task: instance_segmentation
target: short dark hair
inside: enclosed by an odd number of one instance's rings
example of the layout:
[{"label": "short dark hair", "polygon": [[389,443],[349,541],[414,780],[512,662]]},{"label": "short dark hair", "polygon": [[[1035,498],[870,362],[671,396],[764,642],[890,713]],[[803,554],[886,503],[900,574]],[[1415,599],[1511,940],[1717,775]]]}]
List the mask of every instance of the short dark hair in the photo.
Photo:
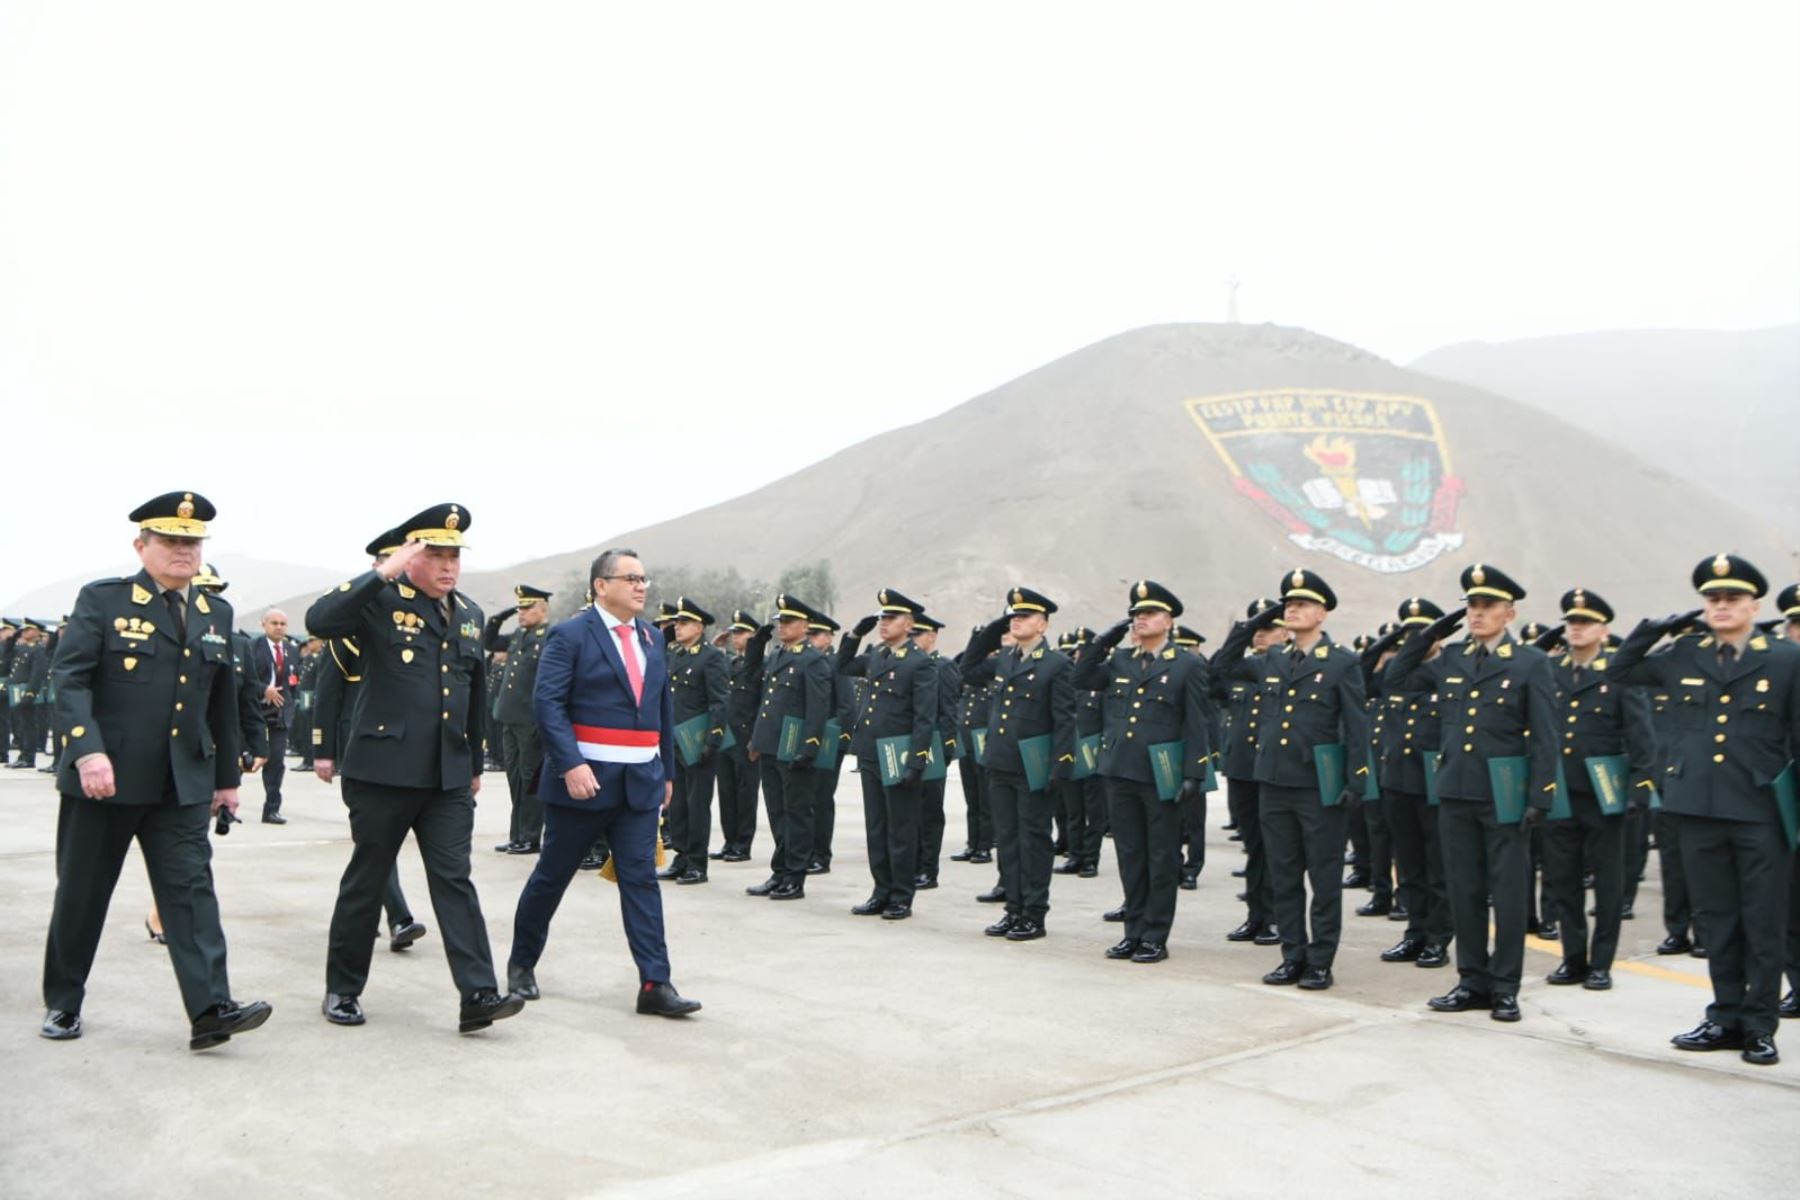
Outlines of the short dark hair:
[{"label": "short dark hair", "polygon": [[593,561],[589,574],[590,586],[594,580],[602,579],[610,575],[617,566],[617,560],[624,557],[640,557],[635,550],[628,548],[610,548],[602,550]]}]

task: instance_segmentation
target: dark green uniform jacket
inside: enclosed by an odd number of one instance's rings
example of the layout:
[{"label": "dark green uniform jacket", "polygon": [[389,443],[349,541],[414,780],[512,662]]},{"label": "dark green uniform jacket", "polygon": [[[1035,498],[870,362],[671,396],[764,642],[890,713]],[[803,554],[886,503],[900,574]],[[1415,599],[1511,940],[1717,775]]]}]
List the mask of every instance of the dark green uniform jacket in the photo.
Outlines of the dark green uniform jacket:
[{"label": "dark green uniform jacket", "polygon": [[1040,644],[1024,656],[1013,646],[998,652],[995,669],[995,687],[985,719],[987,724],[986,763],[988,768],[1023,775],[1024,771],[1019,742],[1047,735],[1051,738],[1049,760],[1056,778],[1065,778],[1074,761],[1075,711],[1074,667],[1066,655]]},{"label": "dark green uniform jacket", "polygon": [[728,719],[729,695],[729,665],[724,651],[703,642],[687,648],[672,642],[667,646],[668,666],[671,683],[674,719],[677,725],[701,715],[706,715],[706,747],[716,750],[722,743]]},{"label": "dark green uniform jacket", "polygon": [[1154,782],[1148,746],[1177,741],[1184,741],[1183,778],[1204,781],[1210,756],[1209,729],[1208,667],[1204,661],[1169,644],[1154,656],[1123,646],[1106,656],[1083,661],[1073,682],[1077,688],[1104,691],[1102,738],[1099,771],[1102,775],[1140,782]]},{"label": "dark green uniform jacket", "polygon": [[761,661],[762,699],[749,744],[760,756],[777,754],[785,719],[798,716],[803,721],[799,757],[809,759],[817,756],[821,749],[825,722],[833,716],[834,680],[830,662],[818,649],[802,641],[792,647],[772,646]]}]

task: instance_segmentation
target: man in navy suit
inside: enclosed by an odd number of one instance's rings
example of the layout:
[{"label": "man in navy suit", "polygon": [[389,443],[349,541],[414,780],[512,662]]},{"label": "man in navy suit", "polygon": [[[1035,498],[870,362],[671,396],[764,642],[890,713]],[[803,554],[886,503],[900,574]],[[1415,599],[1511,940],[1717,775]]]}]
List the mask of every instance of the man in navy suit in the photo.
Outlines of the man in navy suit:
[{"label": "man in navy suit", "polygon": [[540,995],[534,975],[555,910],[587,851],[601,835],[608,840],[615,866],[625,933],[640,975],[637,1012],[677,1018],[701,1009],[699,1002],[681,997],[672,984],[654,861],[659,814],[671,801],[674,775],[673,701],[662,636],[642,617],[649,581],[634,550],[608,549],[595,558],[590,574],[594,604],[551,630],[540,658],[533,699],[546,757],[539,790],[545,817],[541,854],[517,904],[508,988],[531,1000]]}]

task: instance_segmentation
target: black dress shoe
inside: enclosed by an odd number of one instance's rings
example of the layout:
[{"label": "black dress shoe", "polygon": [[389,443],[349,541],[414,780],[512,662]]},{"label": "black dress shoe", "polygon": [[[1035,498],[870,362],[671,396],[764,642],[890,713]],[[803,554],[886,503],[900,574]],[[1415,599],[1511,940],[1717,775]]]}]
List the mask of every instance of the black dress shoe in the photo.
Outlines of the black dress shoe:
[{"label": "black dress shoe", "polygon": [[1739,1031],[1729,1030],[1711,1021],[1704,1021],[1692,1030],[1672,1037],[1671,1042],[1676,1048],[1687,1051],[1706,1052],[1729,1049],[1743,1049],[1744,1039]]},{"label": "black dress shoe", "polygon": [[504,843],[496,844],[493,848],[496,853],[511,853],[519,843],[510,840]]},{"label": "black dress shoe", "polygon": [[1686,954],[1693,948],[1693,944],[1686,934],[1670,934],[1657,945],[1656,950],[1657,955],[1668,956]]},{"label": "black dress shoe", "polygon": [[1298,987],[1303,990],[1328,990],[1333,984],[1334,980],[1332,972],[1329,968],[1309,966],[1298,983]]},{"label": "black dress shoe", "polygon": [[882,920],[895,921],[908,919],[913,914],[910,904],[890,903],[881,913]]},{"label": "black dress shoe", "polygon": [[348,1026],[364,1025],[366,1019],[357,996],[327,993],[322,1003],[322,1011],[327,1020],[334,1024]]},{"label": "black dress shoe", "polygon": [[1446,966],[1449,960],[1448,949],[1444,944],[1428,942],[1415,961],[1415,966],[1420,968],[1433,969]]},{"label": "black dress shoe", "polygon": [[636,1010],[638,1014],[677,1018],[684,1017],[700,1010],[702,1006],[700,1002],[682,997],[672,984],[666,982],[656,983],[645,982],[641,987],[637,997]]},{"label": "black dress shoe", "polygon": [[604,867],[607,860],[607,855],[589,853],[578,864],[578,870],[599,870]]},{"label": "black dress shoe", "polygon": [[506,853],[513,855],[535,855],[541,853],[541,844],[536,841],[528,841],[514,844]]},{"label": "black dress shoe", "polygon": [[1634,905],[1630,902],[1627,902],[1622,905],[1620,914],[1621,920],[1630,920],[1635,919]]},{"label": "black dress shoe", "polygon": [[749,861],[752,855],[746,850],[739,849],[725,852],[721,856],[721,861],[735,863]]},{"label": "black dress shoe", "polygon": [[1007,913],[994,923],[986,927],[983,932],[986,936],[999,938],[1007,935],[1018,921],[1023,919],[1018,915]]},{"label": "black dress shoe", "polygon": [[1560,941],[1560,931],[1557,923],[1553,921],[1541,922],[1537,935],[1543,940],[1550,941]]},{"label": "black dress shoe", "polygon": [[704,884],[708,882],[708,876],[706,872],[698,869],[690,868],[676,879],[677,885],[693,885]]},{"label": "black dress shoe", "polygon": [[1582,984],[1586,990],[1602,991],[1611,989],[1613,985],[1609,970],[1599,969],[1590,969]]},{"label": "black dress shoe", "polygon": [[1344,879],[1342,886],[1346,888],[1365,888],[1369,886],[1371,879],[1369,873],[1360,869],[1351,871]]},{"label": "black dress shoe", "polygon": [[1102,921],[1112,923],[1122,923],[1125,919],[1125,908],[1122,906],[1107,911],[1102,914]]},{"label": "black dress shoe", "polygon": [[1235,868],[1230,872],[1233,878],[1247,878],[1247,868],[1241,867]]},{"label": "black dress shoe", "polygon": [[1546,982],[1552,985],[1569,986],[1584,982],[1589,974],[1586,964],[1573,962],[1565,958],[1546,978]]},{"label": "black dress shoe", "polygon": [[920,875],[915,878],[915,891],[936,889],[939,885],[936,879],[924,875]]},{"label": "black dress shoe", "polygon": [[1184,869],[1181,874],[1178,887],[1182,890],[1197,890],[1198,871],[1190,871]]},{"label": "black dress shoe", "polygon": [[410,919],[406,922],[394,925],[391,929],[390,938],[390,950],[396,952],[405,950],[429,931],[423,923]]},{"label": "black dress shoe", "polygon": [[1379,917],[1388,915],[1392,907],[1391,899],[1375,898],[1355,909],[1356,915],[1366,917]]},{"label": "black dress shoe", "polygon": [[1280,944],[1280,936],[1277,927],[1270,925],[1265,927],[1253,937],[1253,944],[1261,946],[1271,946]]},{"label": "black dress shoe", "polygon": [[53,1009],[47,1011],[40,1029],[40,1036],[52,1040],[71,1040],[79,1038],[82,1034],[82,1023],[79,1013]]},{"label": "black dress shoe", "polygon": [[495,1021],[517,1015],[525,1005],[525,999],[515,994],[500,995],[495,989],[480,989],[465,997],[460,1007],[458,1032],[465,1034],[487,1028]]},{"label": "black dress shoe", "polygon": [[284,816],[278,813],[265,813],[261,819],[262,823],[276,825],[286,825],[287,820]]},{"label": "black dress shoe", "polygon": [[1168,958],[1168,952],[1165,944],[1146,941],[1140,941],[1136,950],[1131,956],[1130,962],[1148,964],[1164,961]]},{"label": "black dress shoe", "polygon": [[1241,832],[1234,832],[1229,835],[1228,840],[1234,842],[1243,842],[1243,836]]},{"label": "black dress shoe", "polygon": [[1521,1018],[1521,1013],[1515,996],[1509,995],[1496,995],[1493,999],[1490,1014],[1491,1020],[1508,1023],[1518,1022]]},{"label": "black dress shoe", "polygon": [[754,896],[768,896],[781,882],[779,877],[772,875],[761,883],[745,887],[745,893]]},{"label": "black dress shoe", "polygon": [[1791,989],[1780,1003],[1778,1010],[1779,1016],[1787,1019],[1800,1018],[1800,989]]},{"label": "black dress shoe", "polygon": [[970,848],[965,846],[962,850],[952,854],[949,857],[951,861],[960,862],[966,862],[970,861],[973,852]]},{"label": "black dress shoe", "polygon": [[1021,917],[1005,935],[1006,940],[1019,942],[1040,939],[1047,935],[1047,930],[1041,921]]},{"label": "black dress shoe", "polygon": [[1408,920],[1410,915],[1408,911],[1403,905],[1396,901],[1392,906],[1388,914],[1389,921],[1399,921],[1403,922]]},{"label": "black dress shoe", "polygon": [[671,881],[678,880],[685,871],[685,865],[673,860],[665,867],[655,873],[655,878],[660,881]]},{"label": "black dress shoe", "polygon": [[1078,878],[1095,878],[1098,874],[1098,867],[1096,862],[1090,861],[1084,861],[1077,872]]},{"label": "black dress shoe", "polygon": [[1261,926],[1255,924],[1247,920],[1226,934],[1226,940],[1232,942],[1250,942],[1260,930]]},{"label": "black dress shoe", "polygon": [[799,900],[805,897],[804,886],[802,882],[790,879],[784,881],[768,894],[768,898],[773,901]]},{"label": "black dress shoe", "polygon": [[1422,939],[1404,938],[1394,946],[1380,953],[1380,960],[1388,963],[1416,962],[1426,947]]},{"label": "black dress shoe", "polygon": [[1274,986],[1284,986],[1298,983],[1305,972],[1305,964],[1298,960],[1284,960],[1275,969],[1265,974],[1261,979],[1264,984]]},{"label": "black dress shoe", "polygon": [[1074,875],[1080,872],[1083,866],[1081,861],[1072,858],[1052,868],[1052,874]]},{"label": "black dress shoe", "polygon": [[882,914],[888,906],[887,898],[873,896],[850,909],[853,915],[866,916],[877,916]]},{"label": "black dress shoe", "polygon": [[815,861],[808,866],[805,873],[808,875],[822,875],[831,873],[831,869],[830,865],[819,861]]},{"label": "black dress shoe", "polygon": [[1460,984],[1447,993],[1430,999],[1427,1006],[1434,1011],[1449,1013],[1492,1008],[1493,1002],[1488,996],[1476,993]]},{"label": "black dress shoe", "polygon": [[537,1001],[541,994],[533,968],[509,965],[508,970],[508,990],[524,1001]]},{"label": "black dress shoe", "polygon": [[728,851],[728,848],[723,848],[719,850],[710,852],[707,857],[711,861],[720,861],[724,859]]},{"label": "black dress shoe", "polygon": [[1002,903],[1007,899],[1005,889],[997,884],[991,890],[977,895],[976,900],[982,903]]},{"label": "black dress shoe", "polygon": [[1710,953],[1704,945],[1696,944],[1688,951],[1689,956],[1698,959],[1709,959]]},{"label": "black dress shoe", "polygon": [[1107,949],[1104,953],[1106,958],[1114,960],[1126,960],[1132,958],[1138,950],[1141,944],[1139,940],[1127,937]]},{"label": "black dress shoe", "polygon": [[967,861],[976,864],[988,864],[993,862],[993,856],[991,852],[987,851],[976,851],[971,853]]},{"label": "black dress shoe", "polygon": [[1741,1057],[1745,1062],[1761,1066],[1774,1065],[1780,1061],[1773,1035],[1767,1034],[1755,1034],[1745,1038]]},{"label": "black dress shoe", "polygon": [[214,1005],[197,1016],[192,1022],[189,1050],[201,1050],[224,1043],[234,1035],[249,1032],[263,1025],[272,1013],[271,1005],[258,1000],[247,1004],[228,1000]]}]

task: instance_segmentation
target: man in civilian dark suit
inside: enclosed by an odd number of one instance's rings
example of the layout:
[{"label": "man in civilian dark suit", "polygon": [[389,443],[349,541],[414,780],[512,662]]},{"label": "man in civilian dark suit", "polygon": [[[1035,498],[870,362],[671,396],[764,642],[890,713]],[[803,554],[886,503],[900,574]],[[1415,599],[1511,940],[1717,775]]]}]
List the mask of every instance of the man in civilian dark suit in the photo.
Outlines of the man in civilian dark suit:
[{"label": "man in civilian dark suit", "polygon": [[601,835],[607,838],[615,868],[625,933],[639,973],[638,1013],[680,1018],[700,1009],[700,1003],[680,996],[672,983],[654,862],[659,816],[672,800],[675,755],[673,701],[664,639],[641,617],[649,582],[634,551],[609,548],[596,557],[589,574],[595,603],[551,630],[539,662],[534,702],[546,753],[539,794],[545,806],[544,838],[538,861],[519,898],[508,966],[509,987],[528,1000],[540,995],[534,972],[547,939],[549,924],[584,856]]},{"label": "man in civilian dark suit", "polygon": [[269,609],[262,618],[262,636],[250,642],[247,672],[250,687],[260,700],[269,743],[268,760],[262,772],[265,797],[262,816],[263,823],[286,824],[286,818],[280,813],[289,733],[293,724],[299,667],[299,647],[287,634],[288,617],[280,609]]}]

